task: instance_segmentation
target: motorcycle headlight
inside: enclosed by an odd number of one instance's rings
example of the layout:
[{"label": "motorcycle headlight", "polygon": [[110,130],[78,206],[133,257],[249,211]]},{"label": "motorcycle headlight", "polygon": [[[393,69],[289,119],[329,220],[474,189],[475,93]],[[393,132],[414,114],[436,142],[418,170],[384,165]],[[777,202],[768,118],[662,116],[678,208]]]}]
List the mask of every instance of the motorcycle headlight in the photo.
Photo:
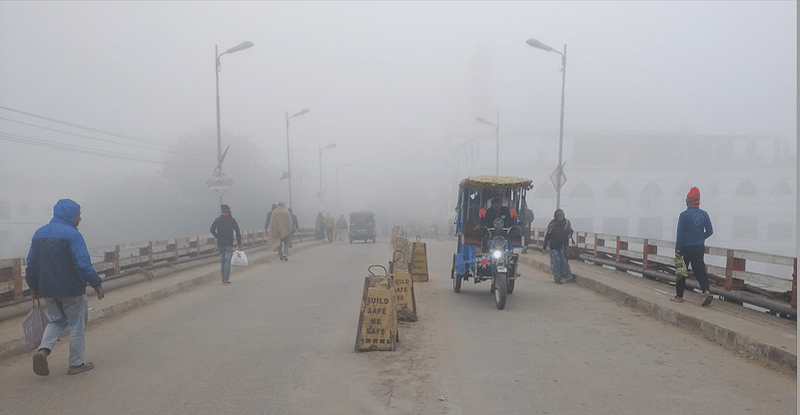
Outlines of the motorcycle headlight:
[{"label": "motorcycle headlight", "polygon": [[500,259],[502,256],[502,251],[500,250],[494,250],[492,253],[493,257],[496,259]]}]

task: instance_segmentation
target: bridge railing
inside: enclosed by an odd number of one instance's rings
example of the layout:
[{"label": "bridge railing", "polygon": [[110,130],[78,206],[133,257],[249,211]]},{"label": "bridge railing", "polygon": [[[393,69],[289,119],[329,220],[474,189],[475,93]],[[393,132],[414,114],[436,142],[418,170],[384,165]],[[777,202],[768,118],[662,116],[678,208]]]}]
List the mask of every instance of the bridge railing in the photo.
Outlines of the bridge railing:
[{"label": "bridge railing", "polygon": [[[725,288],[717,293],[730,298],[740,298],[735,293],[744,291],[787,304],[791,310],[797,310],[797,258],[793,257],[735,249],[706,246],[705,257],[709,279]],[[591,260],[626,270],[644,273],[659,272],[674,276],[674,259],[675,245],[674,241],[586,232],[576,232],[574,236],[575,242],[582,254],[582,259]],[[541,247],[547,229],[535,228],[531,232],[531,240],[533,245]]]},{"label": "bridge railing", "polygon": [[[210,233],[207,234],[106,246],[89,249],[92,265],[104,281],[115,279],[129,272],[194,260],[218,254],[216,240]],[[26,258],[14,258],[10,259],[0,259],[0,306],[21,301],[26,296],[30,295],[30,291],[24,279],[25,262]],[[265,230],[242,230],[242,248],[256,247],[266,244]],[[302,229],[295,234],[296,239],[314,238],[314,230]]]}]

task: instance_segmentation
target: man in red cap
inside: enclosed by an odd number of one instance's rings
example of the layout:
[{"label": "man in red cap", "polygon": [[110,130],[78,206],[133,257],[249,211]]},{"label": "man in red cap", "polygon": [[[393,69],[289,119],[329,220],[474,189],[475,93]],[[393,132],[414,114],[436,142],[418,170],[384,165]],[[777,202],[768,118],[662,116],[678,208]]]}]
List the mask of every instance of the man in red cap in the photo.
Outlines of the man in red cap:
[{"label": "man in red cap", "polygon": [[[712,301],[712,296],[709,290],[709,285],[704,260],[705,240],[713,234],[713,228],[708,214],[703,210],[699,209],[700,193],[698,187],[692,187],[687,195],[686,203],[687,209],[679,215],[675,248],[676,258],[683,257],[687,265],[692,267],[694,275],[702,290],[704,297],[702,305],[707,307]],[[669,300],[676,302],[683,302],[683,295],[685,288],[686,278],[679,277],[676,283],[676,296]]]}]

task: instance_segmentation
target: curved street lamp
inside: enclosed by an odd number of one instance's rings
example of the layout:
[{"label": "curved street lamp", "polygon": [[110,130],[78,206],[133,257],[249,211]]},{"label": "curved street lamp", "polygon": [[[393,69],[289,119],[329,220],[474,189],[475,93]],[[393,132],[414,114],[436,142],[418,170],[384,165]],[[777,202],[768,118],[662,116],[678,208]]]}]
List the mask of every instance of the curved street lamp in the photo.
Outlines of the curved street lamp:
[{"label": "curved street lamp", "polygon": [[285,178],[288,178],[289,194],[289,208],[293,207],[292,206],[292,193],[291,160],[290,152],[289,135],[289,119],[300,116],[309,112],[309,109],[303,109],[291,116],[288,115],[288,110],[286,113],[286,131],[287,153],[287,167],[288,171]]},{"label": "curved street lamp", "polygon": [[497,112],[497,119],[496,123],[490,122],[481,117],[477,117],[477,121],[495,127],[496,135],[496,175],[500,176],[499,175],[499,109]]},{"label": "curved street lamp", "polygon": [[[224,157],[221,150],[221,134],[220,111],[219,79],[220,66],[220,56],[240,51],[252,47],[254,43],[246,41],[234,47],[228,49],[222,53],[218,53],[218,45],[215,45],[215,65],[216,87],[216,116],[217,132],[218,164],[215,174],[224,177],[222,174],[222,164]],[[222,203],[224,190],[221,190],[219,200],[221,206]]]},{"label": "curved street lamp", "polygon": [[562,69],[561,107],[559,141],[559,152],[557,172],[557,178],[554,184],[556,183],[557,197],[556,208],[558,209],[560,205],[561,188],[563,184],[564,179],[562,160],[563,133],[564,123],[564,99],[565,83],[566,61],[566,43],[564,46],[564,53],[560,52],[547,45],[544,44],[535,39],[530,39],[525,42],[531,46],[545,51],[558,53],[562,58]]}]

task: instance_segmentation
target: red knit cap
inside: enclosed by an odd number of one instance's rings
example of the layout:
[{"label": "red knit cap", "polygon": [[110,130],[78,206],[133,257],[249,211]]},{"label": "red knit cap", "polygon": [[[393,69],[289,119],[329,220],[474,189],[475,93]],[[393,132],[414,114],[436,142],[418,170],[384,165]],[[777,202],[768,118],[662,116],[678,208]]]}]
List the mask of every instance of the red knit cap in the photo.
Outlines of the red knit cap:
[{"label": "red knit cap", "polygon": [[687,200],[686,198],[687,205],[697,207],[695,206],[699,206],[700,198],[700,192],[698,188],[696,187],[692,187],[687,195]]}]

